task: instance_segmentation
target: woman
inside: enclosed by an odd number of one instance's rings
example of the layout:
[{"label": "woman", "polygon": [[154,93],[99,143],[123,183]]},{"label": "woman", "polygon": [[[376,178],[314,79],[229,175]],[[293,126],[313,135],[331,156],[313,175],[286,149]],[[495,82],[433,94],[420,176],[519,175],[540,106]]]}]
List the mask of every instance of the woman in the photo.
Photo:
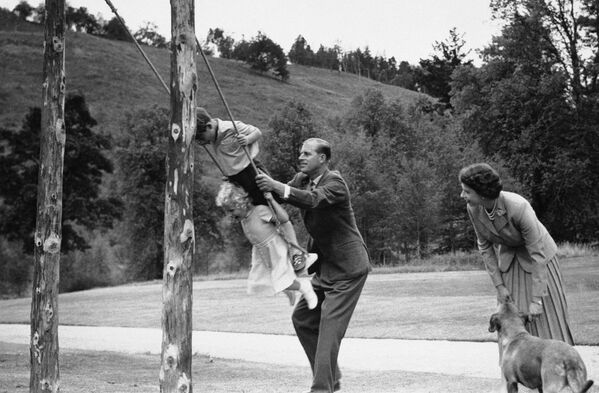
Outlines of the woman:
[{"label": "woman", "polygon": [[502,191],[502,182],[497,172],[486,163],[477,163],[463,168],[459,174],[462,190],[460,195],[467,203],[467,210],[476,232],[478,247],[483,257],[486,269],[497,290],[498,302],[514,301],[520,311],[531,315],[532,319],[526,325],[528,331],[535,336],[561,340],[573,345],[573,340],[567,317],[567,307],[557,255],[557,246],[543,224],[538,220],[534,211],[528,201],[518,194]]}]

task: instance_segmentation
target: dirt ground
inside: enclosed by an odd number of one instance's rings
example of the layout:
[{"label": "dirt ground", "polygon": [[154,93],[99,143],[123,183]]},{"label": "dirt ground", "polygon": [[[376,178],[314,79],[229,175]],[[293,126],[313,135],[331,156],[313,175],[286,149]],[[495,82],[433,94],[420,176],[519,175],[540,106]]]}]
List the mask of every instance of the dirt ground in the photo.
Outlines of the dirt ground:
[{"label": "dirt ground", "polygon": [[[69,350],[62,350],[60,354],[61,393],[126,393],[159,392],[158,373],[160,361],[160,355],[126,355],[113,352]],[[311,379],[309,367],[275,366],[271,364],[210,358],[196,355],[192,361],[192,378],[194,390],[198,392],[223,393],[300,393],[308,391]],[[427,392],[462,393],[499,392],[500,384],[499,379],[459,377],[440,374],[390,371],[382,372],[350,370],[343,373],[341,393],[423,393]],[[29,355],[26,345],[0,343],[0,393],[25,393],[29,391]]]}]

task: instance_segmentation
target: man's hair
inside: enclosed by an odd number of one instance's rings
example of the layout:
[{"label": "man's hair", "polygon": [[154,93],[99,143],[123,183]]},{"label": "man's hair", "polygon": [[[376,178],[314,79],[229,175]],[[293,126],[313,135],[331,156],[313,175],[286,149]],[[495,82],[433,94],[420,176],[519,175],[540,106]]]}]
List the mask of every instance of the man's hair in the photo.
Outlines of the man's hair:
[{"label": "man's hair", "polygon": [[459,178],[460,182],[472,188],[476,193],[485,198],[494,199],[498,197],[503,187],[502,182],[497,172],[489,165],[485,163],[475,163],[461,169],[459,173]]},{"label": "man's hair", "polygon": [[310,138],[304,141],[304,143],[306,143],[310,142],[315,144],[316,145],[315,150],[318,154],[324,154],[328,162],[331,158],[331,147],[330,143],[320,138]]},{"label": "man's hair", "polygon": [[208,112],[202,107],[196,107],[196,127],[197,133],[204,133],[208,124],[212,119]]}]

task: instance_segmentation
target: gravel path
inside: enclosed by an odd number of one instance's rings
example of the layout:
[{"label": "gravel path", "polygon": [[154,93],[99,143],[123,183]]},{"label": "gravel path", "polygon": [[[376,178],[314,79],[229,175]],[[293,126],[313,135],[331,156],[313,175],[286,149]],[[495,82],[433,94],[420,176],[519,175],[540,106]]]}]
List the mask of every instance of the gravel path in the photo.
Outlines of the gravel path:
[{"label": "gravel path", "polygon": [[[388,371],[397,370],[415,372],[426,372],[482,378],[499,378],[498,357],[497,345],[493,343],[384,339],[369,339],[345,338],[341,347],[339,361],[342,368],[378,371]],[[295,336],[200,331],[193,331],[193,352],[219,358],[307,367],[307,360]],[[125,353],[142,353],[159,354],[161,350],[161,341],[162,333],[160,329],[140,328],[71,326],[61,325],[59,329],[59,342],[61,348],[120,352]],[[23,344],[29,344],[30,329],[29,325],[19,324],[0,324],[0,342]],[[576,346],[586,364],[590,379],[599,380],[599,346]]]}]

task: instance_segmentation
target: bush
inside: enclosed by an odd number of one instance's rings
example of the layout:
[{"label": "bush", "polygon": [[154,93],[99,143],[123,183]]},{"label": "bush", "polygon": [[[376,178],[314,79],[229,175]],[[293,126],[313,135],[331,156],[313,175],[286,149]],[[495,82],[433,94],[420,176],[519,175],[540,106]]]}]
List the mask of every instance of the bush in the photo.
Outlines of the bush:
[{"label": "bush", "polygon": [[263,34],[259,33],[251,42],[248,49],[247,63],[250,64],[251,68],[261,72],[265,72],[269,70],[273,70],[273,74],[285,81],[289,79],[289,72],[286,67],[287,59],[281,47]]},{"label": "bush", "polygon": [[60,268],[60,277],[59,288],[60,292],[69,292],[90,289],[96,287],[110,286],[120,284],[125,281],[124,272],[124,256],[123,247],[111,241],[107,234],[94,233],[89,236],[94,238],[89,240],[90,248],[85,251],[76,251],[66,254],[61,257]]},{"label": "bush", "polygon": [[29,288],[32,280],[32,276],[33,256],[27,255],[22,251],[23,247],[22,242],[14,241],[9,241],[0,236],[0,297],[20,297],[24,296],[29,292]]}]

